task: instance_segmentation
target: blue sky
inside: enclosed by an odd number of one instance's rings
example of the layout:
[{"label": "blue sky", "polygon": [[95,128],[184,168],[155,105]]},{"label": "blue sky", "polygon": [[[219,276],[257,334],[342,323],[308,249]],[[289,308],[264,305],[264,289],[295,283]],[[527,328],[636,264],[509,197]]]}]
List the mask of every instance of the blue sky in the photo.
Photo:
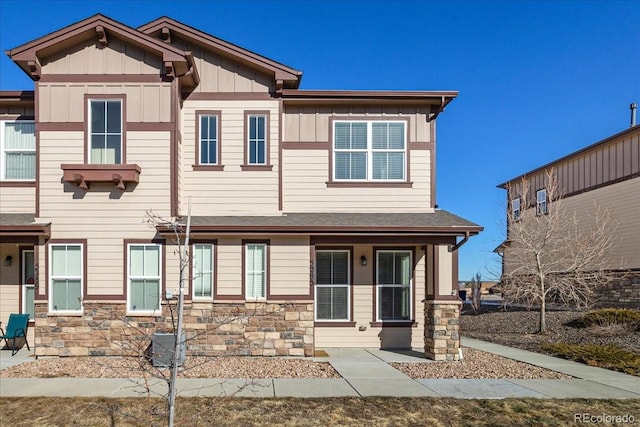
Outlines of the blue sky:
[{"label": "blue sky", "polygon": [[[497,184],[629,127],[629,103],[640,101],[640,1],[310,1],[138,1],[134,0],[88,1],[27,1],[1,0],[0,5],[0,49],[7,50],[99,12],[135,28],[164,14],[218,37],[303,71],[302,89],[421,90],[458,90],[460,94],[438,118],[437,143],[437,203],[441,207],[486,227],[484,232],[462,247],[460,257],[460,280],[468,280],[478,271],[485,278],[499,269],[499,259],[491,251],[505,236],[501,220],[505,205],[504,191],[496,188]],[[0,55],[0,90],[32,89],[32,82],[4,55]]]}]

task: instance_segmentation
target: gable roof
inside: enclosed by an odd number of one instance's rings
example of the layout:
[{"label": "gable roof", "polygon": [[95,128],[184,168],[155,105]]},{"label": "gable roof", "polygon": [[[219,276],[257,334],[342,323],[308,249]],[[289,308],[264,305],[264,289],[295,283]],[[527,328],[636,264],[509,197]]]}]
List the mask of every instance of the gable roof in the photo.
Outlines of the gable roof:
[{"label": "gable roof", "polygon": [[168,17],[164,16],[138,27],[140,32],[162,38],[170,43],[172,32],[204,48],[243,64],[253,69],[272,75],[278,86],[290,89],[298,88],[302,77],[302,72],[293,68],[243,48],[218,38]]},{"label": "gable roof", "polygon": [[22,45],[4,52],[26,72],[32,79],[37,80],[40,76],[40,60],[63,50],[80,42],[95,38],[97,42],[104,46],[108,45],[109,40],[112,36],[123,40],[141,49],[161,57],[166,69],[172,67],[172,70],[167,70],[167,75],[180,76],[188,73],[193,66],[187,53],[175,47],[101,14],[97,14]]}]

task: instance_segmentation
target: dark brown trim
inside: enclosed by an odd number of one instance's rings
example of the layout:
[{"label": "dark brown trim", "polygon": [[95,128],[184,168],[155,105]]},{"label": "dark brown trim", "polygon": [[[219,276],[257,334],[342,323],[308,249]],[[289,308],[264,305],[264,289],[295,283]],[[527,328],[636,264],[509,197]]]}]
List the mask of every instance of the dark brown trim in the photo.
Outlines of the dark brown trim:
[{"label": "dark brown trim", "polygon": [[127,183],[138,183],[141,169],[137,164],[122,164],[62,164],[63,176],[62,181],[77,185],[84,190],[88,190],[91,184],[96,182],[109,183],[113,183],[120,191],[125,191]]},{"label": "dark brown trim", "polygon": [[12,225],[0,225],[0,242],[5,243],[9,243],[11,238],[15,238],[17,243],[24,242],[24,239],[30,238],[34,238],[36,239],[40,237],[47,238],[51,236],[51,226],[50,222],[45,224],[34,224]]},{"label": "dark brown trim", "polygon": [[36,125],[36,132],[49,131],[86,131],[87,122],[37,122]]},{"label": "dark brown trim", "polygon": [[35,83],[34,97],[35,101],[34,110],[34,118],[36,125],[36,175],[35,180],[36,184],[35,191],[35,217],[40,217],[40,156],[41,148],[40,144],[41,136],[38,130],[39,116],[39,94],[40,86],[39,81]]},{"label": "dark brown trim", "polygon": [[120,164],[127,164],[127,152],[126,148],[127,144],[126,135],[128,123],[127,122],[127,112],[126,108],[127,100],[126,94],[92,94],[84,93],[84,121],[85,125],[84,132],[84,164],[90,164],[90,148],[91,146],[90,137],[89,104],[91,100],[120,100],[121,104],[121,158]]},{"label": "dark brown trim", "polygon": [[278,147],[278,201],[278,210],[281,211],[283,210],[283,167],[283,144],[282,140],[283,136],[283,119],[284,115],[282,98],[278,102],[278,137],[277,141]]},{"label": "dark brown trim", "polygon": [[[373,259],[371,263],[373,271],[373,296],[372,321],[370,324],[379,324],[382,326],[388,327],[392,323],[396,324],[399,323],[415,323],[417,302],[416,299],[416,267],[417,263],[416,256],[416,246],[372,246]],[[411,251],[411,297],[410,318],[413,320],[407,320],[391,321],[386,320],[379,321],[377,318],[378,296],[377,253],[380,251]]]},{"label": "dark brown trim", "polygon": [[108,83],[116,83],[120,82],[127,83],[160,83],[165,81],[159,72],[158,74],[46,74],[41,76],[39,81],[43,83],[99,83],[103,82]]},{"label": "dark brown trim", "polygon": [[[165,247],[166,245],[166,241],[162,239],[123,239],[123,282],[122,295],[126,304],[125,309],[127,315],[137,315],[137,313],[129,311],[128,304],[128,280],[129,250],[128,252],[129,245],[158,245],[160,249],[161,270],[160,275],[161,282],[160,286],[159,311],[162,307],[162,301],[165,300],[166,290],[166,268],[167,260]],[[96,299],[103,296],[92,296],[92,298]]]},{"label": "dark brown trim", "polygon": [[175,126],[173,122],[130,122],[126,121],[126,127],[127,131],[169,131],[169,132],[173,131]]},{"label": "dark brown trim", "polygon": [[429,205],[432,209],[437,207],[437,199],[436,174],[436,155],[437,151],[436,146],[436,134],[435,130],[436,120],[429,120],[428,122],[429,126],[430,140],[430,188]]},{"label": "dark brown trim", "polygon": [[[82,249],[83,262],[82,283],[82,295],[81,308],[80,312],[84,312],[84,300],[88,295],[88,275],[87,271],[88,261],[88,248],[87,239],[50,239],[45,245],[45,280],[46,284],[45,288],[46,292],[43,299],[47,301],[47,312],[53,315],[59,315],[58,313],[51,310],[49,298],[50,294],[50,274],[49,276],[50,267],[51,245],[81,245]],[[67,313],[67,311],[62,311],[63,313]]]},{"label": "dark brown trim", "polygon": [[36,187],[36,183],[35,179],[31,181],[0,181],[0,187],[19,187],[21,188]]},{"label": "dark brown trim", "polygon": [[264,244],[266,249],[265,259],[266,257],[265,276],[265,295],[264,299],[257,299],[258,302],[262,302],[267,301],[270,294],[270,277],[271,273],[270,256],[270,240],[265,240],[243,239],[241,243],[242,251],[242,298],[249,302],[255,301],[247,299],[246,286],[246,244]]},{"label": "dark brown trim", "polygon": [[414,319],[410,321],[383,321],[381,322],[377,321],[373,321],[368,324],[372,327],[380,327],[385,328],[389,327],[394,328],[407,328],[405,327],[417,328],[418,324]]},{"label": "dark brown trim", "polygon": [[431,244],[432,255],[430,261],[432,265],[430,272],[428,268],[428,262],[427,265],[426,272],[425,276],[429,276],[427,280],[431,281],[433,289],[433,295],[428,292],[429,288],[427,285],[427,291],[424,299],[430,300],[434,300],[438,299],[439,295],[439,244]]},{"label": "dark brown trim", "polygon": [[[196,120],[195,127],[195,157],[194,170],[217,170],[221,171],[224,167],[221,160],[222,148],[221,135],[222,119],[222,114],[221,110],[196,110],[195,113]],[[200,161],[200,147],[201,143],[200,138],[200,120],[202,116],[212,116],[216,117],[216,160],[217,160],[215,164],[202,164]]]},{"label": "dark brown trim", "polygon": [[355,326],[354,315],[354,282],[356,261],[354,257],[354,248],[352,245],[348,246],[314,246],[314,254],[313,262],[317,269],[317,251],[347,251],[349,259],[349,319],[346,321],[340,321],[334,322],[326,320],[316,321],[316,315],[315,292],[316,278],[315,273],[312,277],[312,283],[313,289],[310,290],[310,295],[314,302],[314,325],[327,323],[333,326]]},{"label": "dark brown trim", "polygon": [[178,158],[180,139],[180,122],[179,118],[180,110],[180,105],[179,84],[175,78],[171,83],[170,90],[171,90],[170,101],[170,115],[174,128],[170,135],[169,145],[170,147],[170,188],[169,195],[170,215],[176,217],[179,213],[179,207],[180,199],[178,178],[179,180],[178,168],[182,166],[178,164]]},{"label": "dark brown trim", "polygon": [[396,100],[419,100],[423,103],[427,103],[436,105],[440,105],[443,97],[452,99],[458,96],[458,91],[367,91],[339,90],[310,90],[284,89],[282,95],[285,100],[298,99],[307,99],[311,100],[322,99],[335,99],[360,100],[373,99]]},{"label": "dark brown trim", "polygon": [[[26,314],[24,311],[24,299],[23,295],[25,291],[25,287],[28,285],[34,285],[34,301],[36,296],[37,288],[36,284],[37,282],[37,269],[35,268],[37,261],[35,258],[35,251],[33,246],[23,246],[19,245],[18,248],[18,269],[19,291],[19,296],[18,300],[19,306],[19,313]],[[23,271],[24,265],[23,260],[24,252],[27,251],[33,251],[34,255],[34,271],[33,284],[28,284],[24,282]],[[30,325],[35,325],[35,318],[28,321]]]},{"label": "dark brown trim", "polygon": [[[244,163],[241,167],[243,171],[264,170],[272,170],[270,155],[271,135],[271,129],[270,110],[244,110],[244,135],[243,139],[244,143]],[[265,164],[253,164],[249,163],[249,125],[251,116],[265,116]]]},{"label": "dark brown trim", "polygon": [[458,290],[459,276],[459,251],[456,250],[452,252],[452,292]]},{"label": "dark brown trim", "polygon": [[224,171],[224,166],[222,165],[194,165],[196,164],[192,165],[192,170],[195,171]]},{"label": "dark brown trim", "polygon": [[218,100],[266,100],[273,99],[273,96],[267,92],[192,92],[183,98],[190,101],[201,100],[205,101]]},{"label": "dark brown trim", "polygon": [[348,327],[355,327],[357,323],[358,322],[341,322],[319,321],[314,321],[314,327],[339,327],[343,328]]},{"label": "dark brown trim", "polygon": [[39,242],[39,235],[20,235],[22,234],[14,235],[9,235],[5,234],[0,229],[0,243],[4,243],[27,244],[32,244],[37,245]]},{"label": "dark brown trim", "polygon": [[[215,299],[216,291],[218,264],[217,249],[218,243],[217,239],[192,239],[190,241],[188,270],[186,274],[185,280],[189,282],[188,291],[184,299],[197,302],[210,302]],[[193,246],[197,244],[208,244],[212,245],[212,297],[194,299],[193,276]]]},{"label": "dark brown trim", "polygon": [[301,150],[330,150],[331,146],[329,142],[313,141],[306,142],[300,141],[286,141],[281,143],[282,149]]},{"label": "dark brown trim", "polygon": [[319,245],[324,244],[370,244],[375,243],[389,245],[408,245],[435,244],[455,244],[456,237],[452,236],[390,236],[368,235],[361,236],[357,235],[349,236],[342,236],[338,235],[334,236],[312,235],[310,238],[311,243]]},{"label": "dark brown trim", "polygon": [[40,253],[42,248],[47,246],[41,246],[39,241],[34,242],[34,257],[35,279],[35,295],[34,297],[35,301],[38,301],[47,303],[47,311],[48,309],[48,293],[47,262],[46,258],[47,256],[47,252],[45,249],[45,285],[46,286],[42,287],[40,281],[41,274],[42,272],[40,268]]},{"label": "dark brown trim", "polygon": [[[0,121],[12,122],[13,121],[33,121],[35,124],[35,119],[33,115],[13,114],[4,114],[0,115]],[[0,99],[0,106],[4,106],[3,105]]]}]

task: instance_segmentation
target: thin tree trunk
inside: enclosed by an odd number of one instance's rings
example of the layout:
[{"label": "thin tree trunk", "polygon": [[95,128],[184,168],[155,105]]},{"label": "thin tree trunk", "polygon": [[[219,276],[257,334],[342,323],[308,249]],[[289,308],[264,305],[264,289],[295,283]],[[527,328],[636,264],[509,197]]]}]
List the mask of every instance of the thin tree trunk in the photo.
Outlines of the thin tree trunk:
[{"label": "thin tree trunk", "polygon": [[543,277],[540,282],[540,306],[539,329],[538,333],[546,333],[547,328],[546,327],[546,302],[545,283]]}]

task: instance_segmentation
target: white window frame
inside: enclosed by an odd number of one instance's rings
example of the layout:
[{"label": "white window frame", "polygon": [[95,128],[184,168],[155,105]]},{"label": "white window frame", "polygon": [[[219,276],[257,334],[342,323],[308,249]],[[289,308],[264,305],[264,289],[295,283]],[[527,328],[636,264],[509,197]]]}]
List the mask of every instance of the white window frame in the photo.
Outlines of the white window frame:
[{"label": "white window frame", "polygon": [[[21,267],[22,298],[22,313],[26,314],[28,313],[27,306],[27,290],[29,289],[33,290],[35,299],[35,251],[32,249],[23,249],[21,256],[22,260]],[[33,276],[34,283],[28,284],[26,274],[26,254],[28,253],[32,254],[34,266],[34,278]],[[35,307],[33,307],[33,318],[28,319],[31,321],[35,321]]]},{"label": "white window frame", "polygon": [[[247,165],[254,166],[264,166],[268,164],[268,114],[252,114],[247,114],[247,138],[246,157]],[[251,162],[251,145],[256,143],[256,150],[259,146],[262,142],[264,149],[264,162],[258,162],[259,156],[257,150],[256,153],[256,162]],[[259,123],[258,118],[263,118],[264,130],[264,138],[259,138],[258,126],[257,123]],[[256,137],[251,139],[251,124],[254,117],[256,120]]]},{"label": "white window frame", "polygon": [[[315,321],[324,322],[341,322],[350,321],[351,317],[351,251],[347,249],[323,249],[319,250],[316,250],[316,275],[314,283],[315,283],[314,292],[314,317]],[[317,280],[317,255],[320,253],[347,253],[347,283],[341,284],[334,283],[330,284],[320,284]],[[346,318],[330,319],[319,318],[317,310],[318,306],[318,297],[317,292],[319,288],[346,288],[347,299],[346,300],[347,307],[346,314]]]},{"label": "white window frame", "polygon": [[[49,244],[48,253],[48,269],[49,281],[48,285],[49,293],[49,312],[60,315],[69,314],[79,314],[83,312],[84,286],[84,245],[81,243],[54,243]],[[54,297],[53,292],[53,283],[55,279],[72,280],[76,279],[80,281],[80,310],[59,310],[54,308],[53,301]],[[53,247],[80,247],[80,272],[79,276],[70,275],[62,276],[53,276]]]},{"label": "white window frame", "polygon": [[[199,157],[198,160],[198,165],[209,166],[215,166],[220,165],[219,140],[218,141],[220,123],[219,114],[213,114],[210,113],[206,114],[198,114],[198,131],[199,138],[198,145],[199,143],[198,152]],[[215,148],[215,162],[203,162],[202,159],[203,154],[202,147],[203,142],[206,142],[209,154],[212,146]],[[202,128],[202,119],[208,119],[209,123],[208,127],[209,131],[207,136],[203,135]],[[210,123],[212,119],[215,119],[216,129],[212,135],[211,130]]]},{"label": "white window frame", "polygon": [[[376,322],[411,322],[414,318],[414,301],[413,272],[413,251],[409,249],[377,249],[375,253],[376,259],[376,272],[375,270],[376,290],[375,304],[376,318]],[[409,285],[397,284],[381,284],[379,281],[379,270],[380,266],[379,257],[380,253],[405,253],[409,255]],[[380,293],[383,288],[402,288],[404,287],[408,287],[409,293],[409,314],[407,319],[381,319],[380,300]]]},{"label": "white window frame", "polygon": [[[126,305],[127,315],[153,315],[161,311],[162,306],[161,305],[163,284],[162,279],[162,267],[163,249],[161,244],[153,243],[127,243],[127,298]],[[158,300],[157,309],[153,310],[133,310],[131,303],[131,284],[132,280],[142,280],[140,279],[158,280]],[[131,276],[131,248],[135,246],[152,247],[158,247],[158,276]]]},{"label": "white window frame", "polygon": [[548,212],[548,207],[547,192],[544,188],[536,191],[536,215],[540,215],[549,213]]},{"label": "white window frame", "polygon": [[[112,164],[112,163],[94,162],[92,160],[92,140],[94,135],[99,135],[107,137],[111,135],[119,135],[120,139],[120,160],[113,163],[113,164],[125,164],[124,153],[124,119],[123,115],[124,111],[124,100],[121,98],[104,98],[96,97],[87,99],[88,105],[88,115],[87,160],[88,164]],[[92,125],[92,102],[102,102],[106,105],[107,102],[118,102],[120,106],[120,131],[117,133],[111,133],[107,131],[107,118],[106,107],[105,110],[105,128],[104,132],[93,132]]]},{"label": "white window frame", "polygon": [[[407,167],[408,147],[407,122],[403,120],[333,120],[332,139],[332,180],[335,182],[377,182],[381,183],[390,182],[406,182],[408,174]],[[336,123],[366,123],[367,127],[366,134],[366,149],[352,149],[336,148]],[[336,173],[336,154],[341,152],[356,153],[366,153],[366,170],[364,179],[353,179],[337,178]],[[373,177],[374,170],[373,167],[373,157],[374,153],[403,153],[403,166],[402,164],[403,177],[396,179],[381,179]],[[403,130],[403,149],[373,149],[373,123],[378,124],[402,124]]]},{"label": "white window frame", "polygon": [[511,201],[512,217],[514,221],[519,221],[521,217],[521,200],[518,196],[518,198],[515,198]]},{"label": "white window frame", "polygon": [[[6,149],[5,132],[7,123],[28,123],[35,124],[35,120],[0,120],[0,181],[32,182],[36,180],[34,167],[34,174],[33,178],[18,179],[14,178],[7,178],[6,175],[7,172],[6,167],[6,155],[8,152],[33,153],[36,155],[36,145],[34,140],[34,148],[32,149]],[[35,132],[34,134],[34,138],[35,140]]]},{"label": "white window frame", "polygon": [[[268,273],[268,267],[267,263],[268,257],[268,247],[267,243],[261,242],[245,242],[244,247],[245,255],[244,260],[245,290],[245,299],[248,301],[262,301],[266,300]],[[254,247],[256,246],[263,246],[263,268],[261,271],[263,276],[262,291],[262,295],[257,296],[255,295],[250,295],[249,290],[249,275],[256,272],[254,270],[250,270],[248,264],[250,247]]]},{"label": "white window frame", "polygon": [[[215,245],[212,243],[194,243],[192,247],[192,300],[209,301],[213,300],[214,290],[215,264]],[[211,251],[211,271],[200,271],[196,261],[195,253],[196,255],[197,246],[208,246]],[[200,296],[196,295],[196,280],[201,277],[201,273],[210,274],[210,281],[208,284],[210,289],[211,295],[207,296]]]}]

